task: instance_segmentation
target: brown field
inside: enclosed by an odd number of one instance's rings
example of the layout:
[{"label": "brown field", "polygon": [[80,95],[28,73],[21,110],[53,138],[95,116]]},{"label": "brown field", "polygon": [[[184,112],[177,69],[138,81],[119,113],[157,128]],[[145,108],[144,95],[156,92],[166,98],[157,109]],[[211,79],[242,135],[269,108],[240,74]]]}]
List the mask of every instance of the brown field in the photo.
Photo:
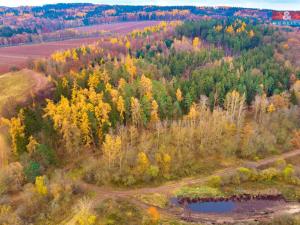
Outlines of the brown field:
[{"label": "brown field", "polygon": [[[7,47],[0,48],[0,74],[8,72],[12,67],[22,68],[26,67],[27,63],[29,59],[33,59],[50,56],[54,52],[59,50],[63,50],[71,48],[77,47],[83,44],[89,44],[94,42],[98,40],[98,38],[84,38],[80,39],[75,39],[63,41],[51,42],[19,46]],[[75,28],[82,31],[97,30],[101,31],[102,30],[108,31],[110,33],[125,34],[135,29],[141,29],[147,26],[155,25],[159,23],[159,21],[142,21],[138,22],[128,22],[109,24],[97,25],[85,27]]]},{"label": "brown field", "polygon": [[145,26],[149,26],[156,25],[162,21],[137,21],[135,22],[123,22],[108,24],[104,24],[88,26],[81,27],[75,28],[77,30],[82,32],[97,31],[102,31],[102,30],[111,32],[112,33],[126,33],[136,29],[144,28]]}]

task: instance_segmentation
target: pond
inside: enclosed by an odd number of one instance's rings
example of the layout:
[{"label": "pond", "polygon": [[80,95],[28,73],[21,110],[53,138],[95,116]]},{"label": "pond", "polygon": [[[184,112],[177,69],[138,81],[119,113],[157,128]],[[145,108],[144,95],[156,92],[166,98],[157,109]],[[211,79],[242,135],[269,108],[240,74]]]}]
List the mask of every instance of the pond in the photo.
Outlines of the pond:
[{"label": "pond", "polygon": [[251,199],[253,200],[237,201],[232,200],[222,201],[193,201],[185,202],[182,204],[178,203],[178,201],[174,200],[172,202],[188,211],[198,213],[206,213],[227,214],[234,213],[243,214],[248,213],[253,214],[264,212],[268,212],[270,208],[283,205],[286,203],[283,199],[270,200],[264,199]]},{"label": "pond", "polygon": [[229,213],[234,211],[235,207],[235,202],[231,201],[226,201],[228,202],[222,201],[224,202],[203,202],[189,203],[186,208],[194,212],[207,213]]}]

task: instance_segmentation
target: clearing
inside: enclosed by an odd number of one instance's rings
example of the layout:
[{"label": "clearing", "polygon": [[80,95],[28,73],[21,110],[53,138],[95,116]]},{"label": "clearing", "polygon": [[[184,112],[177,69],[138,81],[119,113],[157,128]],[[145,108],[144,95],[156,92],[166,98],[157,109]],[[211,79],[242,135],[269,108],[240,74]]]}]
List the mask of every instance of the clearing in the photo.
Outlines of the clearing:
[{"label": "clearing", "polygon": [[25,102],[28,98],[42,90],[47,87],[48,83],[47,79],[44,75],[40,74],[28,69],[24,69],[20,71],[8,73],[0,76],[0,112],[3,112],[4,109],[10,108],[11,103],[12,104]]},{"label": "clearing", "polygon": [[[51,87],[46,77],[43,75],[27,69],[20,70],[22,71],[8,73],[0,76],[0,118],[6,114],[10,115],[14,110],[17,104],[25,103],[32,97]],[[0,124],[0,168],[6,162],[9,152],[9,148],[6,142],[6,136],[2,126]]]}]

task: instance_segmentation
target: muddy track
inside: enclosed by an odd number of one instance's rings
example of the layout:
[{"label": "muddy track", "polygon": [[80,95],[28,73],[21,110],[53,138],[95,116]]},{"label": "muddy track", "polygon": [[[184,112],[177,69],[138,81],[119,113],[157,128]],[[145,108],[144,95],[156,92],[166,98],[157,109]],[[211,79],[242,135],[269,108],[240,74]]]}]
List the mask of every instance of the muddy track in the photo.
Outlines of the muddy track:
[{"label": "muddy track", "polygon": [[[143,194],[161,193],[162,194],[170,195],[177,189],[183,186],[195,184],[199,184],[204,183],[209,179],[209,175],[208,177],[194,178],[187,178],[177,181],[169,182],[157,187],[151,187],[139,188],[127,190],[121,190],[110,188],[104,187],[100,187],[92,184],[88,184],[82,181],[79,181],[78,184],[82,190],[96,193],[96,196],[92,199],[92,203],[94,207],[98,205],[102,201],[108,198],[120,198],[124,197],[131,198],[136,195]],[[243,166],[249,166],[253,168],[261,168],[266,166],[275,162],[279,159],[287,159],[296,156],[300,155],[300,149],[295,150],[276,156],[266,158],[257,162],[253,162],[247,163]],[[221,176],[230,174],[235,173],[236,167],[231,167],[218,171],[210,175],[216,175]],[[146,204],[140,202],[140,206],[144,208]]]}]

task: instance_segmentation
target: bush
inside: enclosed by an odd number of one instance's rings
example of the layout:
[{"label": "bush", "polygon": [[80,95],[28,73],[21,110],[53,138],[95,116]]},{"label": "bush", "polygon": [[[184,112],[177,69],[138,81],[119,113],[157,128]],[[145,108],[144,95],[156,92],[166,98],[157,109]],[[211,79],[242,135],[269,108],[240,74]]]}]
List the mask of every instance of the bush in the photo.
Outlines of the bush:
[{"label": "bush", "polygon": [[123,185],[127,186],[131,186],[135,184],[136,182],[136,180],[133,175],[129,175],[124,177],[123,176],[122,182],[123,180]]},{"label": "bush", "polygon": [[295,171],[293,166],[290,164],[288,165],[284,168],[282,172],[284,180],[288,182],[290,182],[294,176],[295,175]]},{"label": "bush", "polygon": [[244,167],[240,167],[242,168],[238,168],[237,172],[238,172],[239,177],[241,181],[246,182],[244,181],[249,181],[251,179],[255,179],[255,177],[253,171],[250,171],[252,170]]},{"label": "bush", "polygon": [[280,175],[278,170],[274,168],[267,168],[269,169],[262,170],[259,174],[259,180],[264,181],[268,181],[266,182],[272,181],[278,178],[279,176]]},{"label": "bush", "polygon": [[33,156],[34,159],[45,167],[47,167],[54,164],[55,165],[57,161],[56,156],[54,150],[43,144],[39,144],[37,147],[36,151]]},{"label": "bush", "polygon": [[208,186],[215,188],[219,188],[221,185],[221,183],[222,181],[220,176],[211,176],[208,181],[207,184],[208,182]]},{"label": "bush", "polygon": [[40,168],[40,164],[36,162],[32,161],[30,161],[28,166],[24,169],[24,171],[26,178],[28,181],[33,183],[35,180],[35,178],[41,174]]},{"label": "bush", "polygon": [[159,173],[159,168],[156,166],[151,165],[147,170],[147,175],[151,178],[149,179],[153,179],[157,177]]}]

